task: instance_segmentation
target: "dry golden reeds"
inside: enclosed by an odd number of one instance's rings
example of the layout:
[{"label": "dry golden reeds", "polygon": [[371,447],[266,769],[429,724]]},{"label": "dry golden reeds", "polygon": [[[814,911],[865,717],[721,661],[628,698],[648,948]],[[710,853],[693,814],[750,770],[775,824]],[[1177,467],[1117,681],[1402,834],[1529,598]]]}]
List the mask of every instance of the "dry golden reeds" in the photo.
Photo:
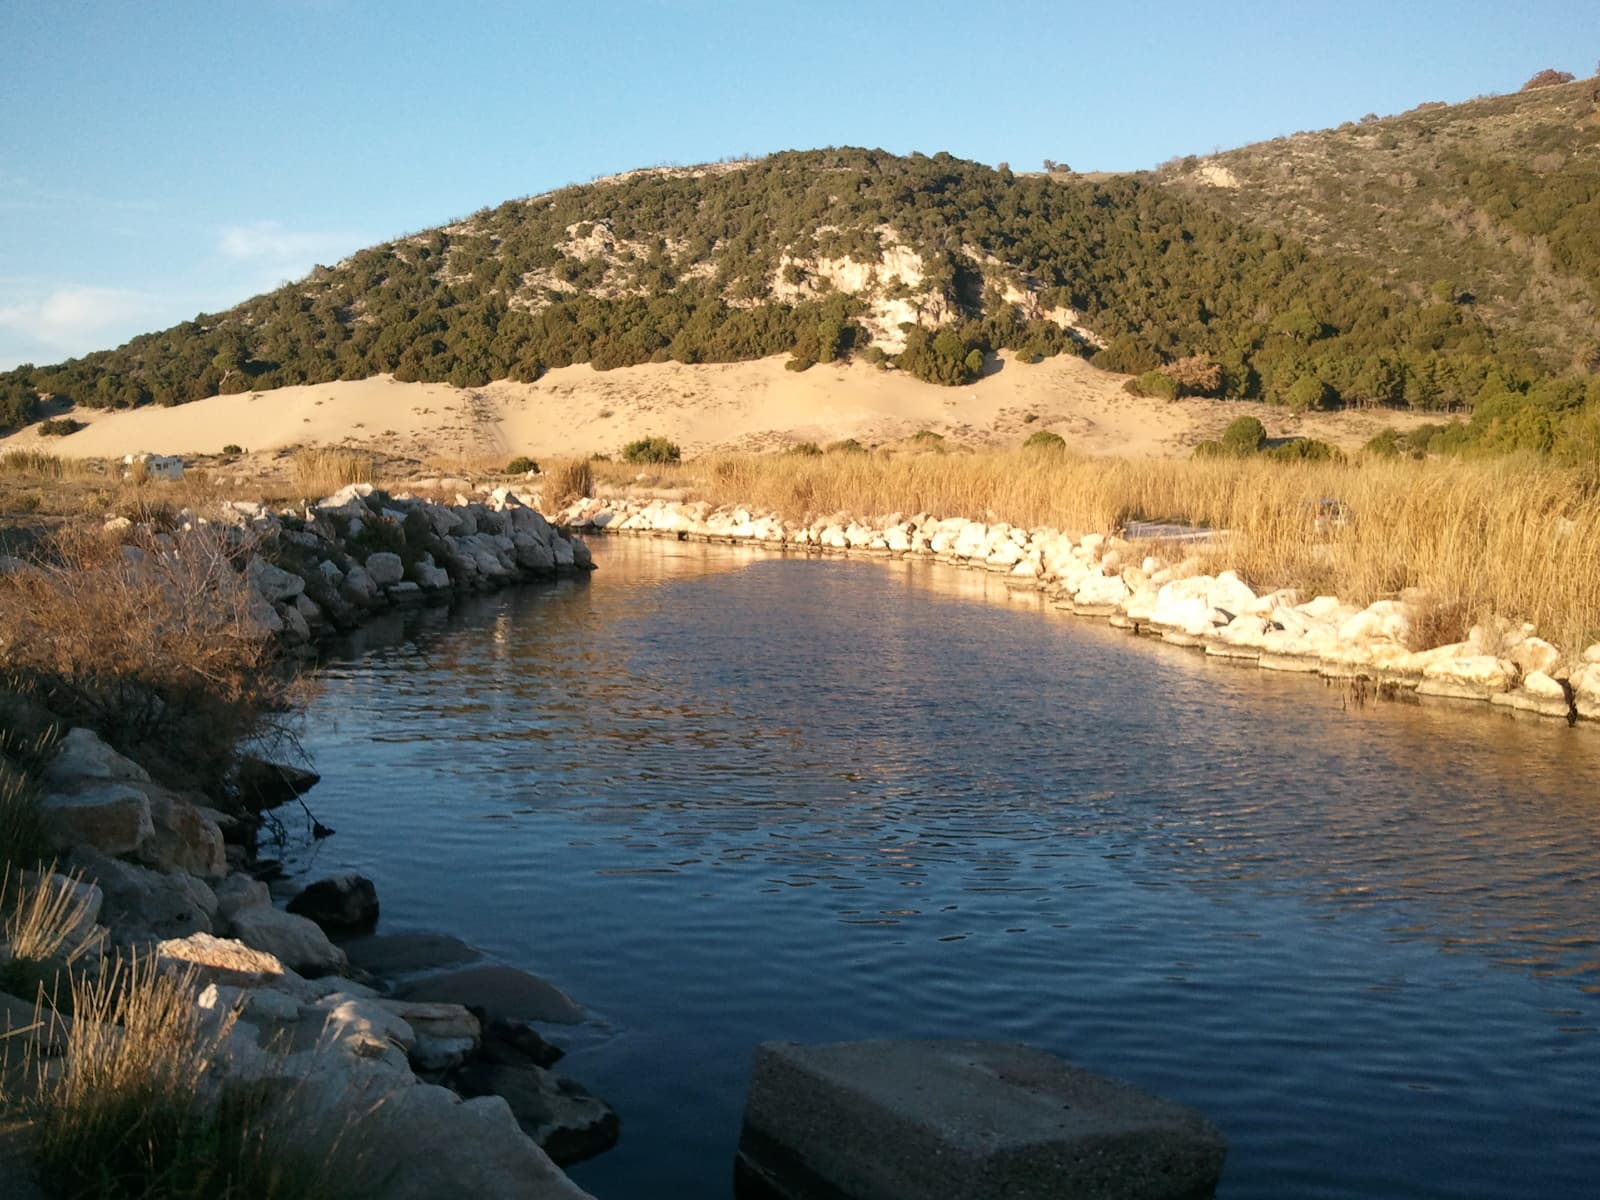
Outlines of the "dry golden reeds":
[{"label": "dry golden reeds", "polygon": [[309,499],[321,498],[353,483],[376,483],[377,467],[373,455],[351,450],[322,447],[297,450],[292,459],[292,485],[298,496]]},{"label": "dry golden reeds", "polygon": [[1267,460],[1132,461],[1029,450],[951,455],[864,454],[717,456],[679,467],[657,467],[658,482],[713,502],[756,505],[802,521],[844,512],[865,518],[918,512],[1086,533],[1112,531],[1135,519],[1179,521],[1231,532],[1204,552],[1212,568],[1237,568],[1258,588],[1293,586],[1363,604],[1413,587],[1428,593],[1434,604],[1474,620],[1492,612],[1536,624],[1542,636],[1575,650],[1600,638],[1600,492],[1583,472],[1517,459],[1286,464]]},{"label": "dry golden reeds", "polygon": [[555,461],[546,466],[541,479],[542,497],[547,511],[552,511],[591,494],[593,486],[592,466],[587,459],[575,458]]},{"label": "dry golden reeds", "polygon": [[65,951],[69,963],[82,955],[91,943],[85,939],[69,947],[69,942],[87,933],[92,924],[91,902],[89,889],[82,887],[82,875],[56,876],[50,867],[34,872],[13,871],[8,865],[0,875],[0,921],[14,960],[42,963]]}]

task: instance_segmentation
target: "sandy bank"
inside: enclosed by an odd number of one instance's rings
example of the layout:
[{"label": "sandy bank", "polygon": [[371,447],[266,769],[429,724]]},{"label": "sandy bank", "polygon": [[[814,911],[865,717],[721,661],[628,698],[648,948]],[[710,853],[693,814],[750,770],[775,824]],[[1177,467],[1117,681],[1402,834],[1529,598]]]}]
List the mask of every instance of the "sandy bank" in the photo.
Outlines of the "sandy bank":
[{"label": "sandy bank", "polygon": [[1194,399],[1172,402],[1134,397],[1123,391],[1124,376],[1098,370],[1068,355],[1027,365],[1006,354],[973,386],[947,389],[861,363],[819,365],[799,374],[786,369],[784,357],[729,364],[651,364],[600,372],[584,365],[555,369],[532,385],[503,381],[474,389],[397,381],[388,376],[215,397],[180,406],[115,412],[79,409],[71,413],[88,427],[64,438],[42,438],[30,429],[0,440],[0,449],[36,446],[70,457],[116,457],[135,452],[213,454],[232,444],[257,453],[298,445],[350,445],[447,463],[499,460],[514,456],[611,454],[640,436],[666,436],[691,456],[714,450],[760,451],[811,440],[820,444],[847,438],[880,444],[929,428],[962,445],[1016,445],[1038,429],[1057,433],[1081,453],[1142,458],[1184,457],[1240,414],[1259,416],[1273,437],[1311,436],[1354,450],[1386,425],[1413,426],[1420,420],[1409,414],[1353,412],[1297,416],[1264,405]]}]

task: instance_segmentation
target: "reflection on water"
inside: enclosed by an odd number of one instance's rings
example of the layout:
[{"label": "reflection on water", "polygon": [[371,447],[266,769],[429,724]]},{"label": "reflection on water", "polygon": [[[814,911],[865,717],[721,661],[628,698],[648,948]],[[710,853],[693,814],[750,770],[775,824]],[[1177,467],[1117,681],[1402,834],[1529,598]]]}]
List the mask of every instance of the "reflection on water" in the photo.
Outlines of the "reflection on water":
[{"label": "reflection on water", "polygon": [[1205,1109],[1231,1136],[1225,1196],[1583,1195],[1600,1167],[1596,989],[1600,987],[1600,738],[1595,730],[1432,706],[1348,705],[1339,689],[1217,662],[1061,615],[991,576],[908,562],[802,562],[741,550],[617,539],[598,543],[595,580],[505,594],[367,629],[351,660],[330,664],[306,737],[326,778],[312,799],[339,832],[316,865],[360,867],[379,881],[388,926],[440,925],[561,982],[594,1007],[607,1030],[570,1057],[570,1069],[623,1111],[623,1145],[576,1173],[601,1198],[725,1196],[750,1046],[759,1040],[919,1035],[1006,1037],[1032,1041]]}]

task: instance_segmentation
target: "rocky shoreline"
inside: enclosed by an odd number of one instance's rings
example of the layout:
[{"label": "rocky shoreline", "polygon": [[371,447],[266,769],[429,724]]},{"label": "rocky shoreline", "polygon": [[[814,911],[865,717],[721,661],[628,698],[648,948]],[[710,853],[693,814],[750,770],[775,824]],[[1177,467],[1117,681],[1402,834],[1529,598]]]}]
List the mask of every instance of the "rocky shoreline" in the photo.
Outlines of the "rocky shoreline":
[{"label": "rocky shoreline", "polygon": [[[315,783],[311,773],[242,759],[232,798],[169,789],[87,728],[71,728],[59,741],[42,773],[40,814],[58,872],[25,878],[22,884],[71,899],[78,916],[51,970],[94,970],[100,959],[128,955],[194,980],[200,1008],[221,1039],[198,1088],[211,1101],[236,1084],[268,1087],[283,1097],[296,1151],[337,1164],[338,1176],[367,1194],[419,1198],[458,1193],[585,1200],[558,1167],[607,1149],[617,1137],[618,1119],[609,1106],[549,1068],[562,1055],[533,1026],[583,1021],[584,1011],[556,987],[442,934],[376,934],[377,891],[359,876],[317,881],[279,905],[254,861],[255,814]],[[189,537],[219,537],[243,568],[246,625],[310,655],[315,643],[394,606],[590,570],[587,548],[508,492],[446,505],[357,484],[303,510],[278,512],[256,502],[227,502],[218,516],[183,511],[170,529],[113,517],[106,529],[124,540],[122,558],[135,581],[153,557],[185,554]],[[23,1031],[41,1062],[67,1052],[71,1017],[53,1017],[37,1026],[33,998],[0,994],[0,1032]],[[0,1163],[6,1194],[25,1195],[32,1182]],[[0,564],[7,573],[34,569],[14,558]],[[38,710],[34,723],[48,729],[53,714]],[[0,937],[0,965],[12,956]]]},{"label": "rocky shoreline", "polygon": [[[548,982],[495,963],[446,934],[375,934],[376,891],[359,877],[319,881],[291,898],[255,877],[250,814],[167,788],[88,729],[70,729],[45,773],[43,816],[62,871],[37,882],[83,902],[71,952],[87,963],[114,950],[137,952],[198,979],[200,1007],[226,1031],[207,1090],[242,1081],[274,1085],[292,1096],[299,1145],[339,1159],[348,1173],[389,1196],[425,1196],[472,1189],[491,1195],[585,1198],[557,1166],[599,1152],[616,1139],[617,1117],[604,1103],[549,1069],[560,1054],[532,1026],[583,1020],[582,1009]],[[1217,657],[1419,695],[1481,702],[1574,723],[1600,721],[1600,644],[1572,654],[1535,636],[1531,626],[1500,618],[1476,625],[1462,642],[1417,648],[1428,598],[1407,594],[1363,607],[1286,590],[1257,594],[1232,570],[1209,575],[1180,537],[1144,541],[920,515],[801,523],[744,508],[658,499],[582,498],[545,517],[536,494],[503,488],[446,504],[354,484],[313,505],[283,512],[246,500],[226,503],[219,518],[181,512],[178,528],[165,531],[118,518],[108,522],[135,573],[151,555],[180,554],[183,537],[208,527],[243,552],[249,623],[300,653],[388,608],[592,569],[581,533],[625,534],[759,546],[786,553],[920,558],[1000,574],[1008,586],[1044,593],[1056,607]],[[262,776],[288,798],[315,780],[259,762],[238,776]],[[32,1002],[0,995],[8,1028],[32,1022]],[[31,1035],[59,1054],[70,1017]],[[30,569],[9,559],[0,572]]]},{"label": "rocky shoreline", "polygon": [[1600,721],[1600,644],[1566,650],[1535,636],[1535,626],[1502,616],[1474,625],[1464,640],[1443,645],[1421,646],[1429,598],[1413,591],[1361,607],[1332,596],[1306,597],[1291,588],[1258,595],[1234,570],[1207,575],[1193,549],[1194,536],[1172,532],[1147,542],[1101,532],[1080,534],[952,518],[895,514],[871,522],[839,518],[800,522],[745,507],[668,500],[590,497],[551,514],[557,526],[586,533],[625,534],[752,545],[789,553],[919,558],[996,573],[1011,587],[1041,591],[1059,608],[1139,634],[1268,670],[1312,674],[1393,695],[1413,695],[1488,703],[1509,710],[1577,723]]}]

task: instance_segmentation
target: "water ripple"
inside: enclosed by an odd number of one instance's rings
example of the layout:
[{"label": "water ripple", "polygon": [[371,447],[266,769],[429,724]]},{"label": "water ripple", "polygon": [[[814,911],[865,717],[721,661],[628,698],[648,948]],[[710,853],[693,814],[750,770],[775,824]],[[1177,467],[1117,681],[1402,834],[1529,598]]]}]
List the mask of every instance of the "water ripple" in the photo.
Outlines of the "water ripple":
[{"label": "water ripple", "polygon": [[388,926],[441,926],[558,980],[596,1008],[616,1033],[571,1055],[570,1070],[619,1105],[627,1132],[619,1149],[576,1172],[602,1198],[724,1196],[751,1045],[773,1037],[978,1036],[1026,1039],[1198,1106],[1221,1122],[1233,1143],[1222,1196],[1544,1197],[1587,1194],[1600,1170],[1600,816],[1598,732],[1428,707],[1347,708],[1336,690],[1216,663],[1025,605],[975,603],[999,581],[915,563],[805,563],[664,543],[608,542],[594,583],[504,594],[371,627],[325,672],[305,735],[325,778],[311,799],[340,836],[313,849],[316,868],[362,868],[379,882]]}]

